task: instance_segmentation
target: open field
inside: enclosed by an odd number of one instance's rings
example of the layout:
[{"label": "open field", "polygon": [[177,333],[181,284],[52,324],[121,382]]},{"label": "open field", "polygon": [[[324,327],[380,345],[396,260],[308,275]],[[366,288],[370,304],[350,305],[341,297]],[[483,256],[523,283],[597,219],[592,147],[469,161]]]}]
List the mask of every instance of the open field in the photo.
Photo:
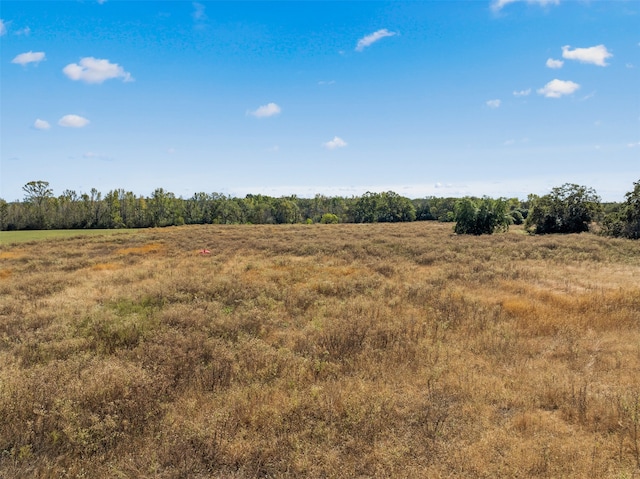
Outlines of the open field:
[{"label": "open field", "polygon": [[90,229],[72,230],[33,230],[11,231],[0,231],[0,245],[9,245],[17,243],[55,239],[71,238],[79,236],[101,236],[135,232],[141,230],[127,229]]},{"label": "open field", "polygon": [[75,237],[38,243],[37,255],[25,244],[0,245],[0,478],[185,478],[314,477],[475,478],[640,478],[640,243],[588,234],[534,237],[518,232],[480,237],[452,236],[451,224],[419,222],[398,224],[258,226],[195,226],[148,230],[116,235]]}]

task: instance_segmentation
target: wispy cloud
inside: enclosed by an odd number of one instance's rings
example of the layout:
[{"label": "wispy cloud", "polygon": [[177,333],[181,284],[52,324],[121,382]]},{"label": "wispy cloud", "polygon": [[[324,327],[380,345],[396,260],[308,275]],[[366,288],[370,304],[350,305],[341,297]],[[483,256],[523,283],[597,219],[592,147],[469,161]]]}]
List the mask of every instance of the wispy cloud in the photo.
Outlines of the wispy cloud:
[{"label": "wispy cloud", "polygon": [[88,125],[90,122],[89,120],[81,116],[73,114],[69,114],[62,117],[58,122],[59,125],[63,127],[78,128],[82,128]]},{"label": "wispy cloud", "polygon": [[501,100],[499,99],[494,99],[486,101],[486,105],[490,108],[495,109],[499,108],[501,105]]},{"label": "wispy cloud", "polygon": [[338,148],[342,148],[347,146],[347,143],[341,138],[337,136],[336,135],[333,139],[323,144],[323,145],[326,149],[333,150]]},{"label": "wispy cloud", "polygon": [[63,70],[64,74],[73,81],[82,81],[86,83],[99,84],[110,79],[120,78],[125,82],[129,82],[134,81],[130,73],[125,71],[122,67],[117,64],[113,63],[106,59],[97,59],[93,57],[85,57],[80,60],[79,64],[73,63],[66,66]]},{"label": "wispy cloud", "polygon": [[576,60],[582,63],[588,63],[603,67],[609,65],[605,61],[614,55],[608,51],[604,44],[595,46],[586,48],[577,48],[570,50],[571,46],[563,46],[562,48],[563,54],[562,55],[564,59]]},{"label": "wispy cloud", "polygon": [[281,107],[275,103],[272,102],[265,105],[261,106],[254,111],[251,111],[247,113],[257,118],[265,118],[277,115],[281,113]]},{"label": "wispy cloud", "polygon": [[513,95],[517,97],[527,96],[530,95],[531,91],[531,88],[528,88],[530,89],[515,91],[513,91]]},{"label": "wispy cloud", "polygon": [[580,85],[572,81],[566,81],[555,79],[546,84],[544,87],[537,90],[538,94],[543,95],[548,98],[559,98],[565,95],[569,95],[573,93],[579,89]]},{"label": "wispy cloud", "polygon": [[50,126],[49,122],[46,121],[38,118],[34,123],[33,127],[36,129],[41,130],[46,130],[50,129],[51,126]]},{"label": "wispy cloud", "polygon": [[397,32],[392,32],[386,29],[381,29],[371,34],[367,35],[359,40],[355,49],[357,51],[361,52],[367,47],[380,40],[386,37],[391,37],[397,35]]},{"label": "wispy cloud", "polygon": [[110,157],[102,154],[91,151],[87,152],[82,155],[84,159],[91,160],[108,161],[112,161],[114,160]]},{"label": "wispy cloud", "polygon": [[4,36],[7,32],[7,28],[6,25],[7,25],[3,19],[0,19],[0,36]]},{"label": "wispy cloud", "polygon": [[494,12],[498,12],[507,5],[518,2],[522,2],[526,1],[526,3],[533,4],[537,4],[541,6],[554,5],[558,5],[560,2],[560,0],[492,0],[491,4],[491,8]]},{"label": "wispy cloud", "polygon": [[205,6],[202,4],[197,2],[193,2],[194,11],[193,11],[192,15],[193,19],[197,22],[204,22],[207,18],[207,16],[205,12]]},{"label": "wispy cloud", "polygon": [[556,60],[554,59],[550,58],[546,60],[546,65],[548,68],[555,69],[560,69],[564,65],[564,61],[560,60]]},{"label": "wispy cloud", "polygon": [[38,64],[40,62],[45,59],[45,52],[34,52],[30,51],[30,52],[23,53],[18,55],[13,59],[11,63],[23,65],[24,66],[30,63]]},{"label": "wispy cloud", "polygon": [[26,27],[16,31],[15,34],[16,35],[20,36],[24,35],[25,36],[29,36],[31,32],[30,26],[29,28],[28,26]]}]

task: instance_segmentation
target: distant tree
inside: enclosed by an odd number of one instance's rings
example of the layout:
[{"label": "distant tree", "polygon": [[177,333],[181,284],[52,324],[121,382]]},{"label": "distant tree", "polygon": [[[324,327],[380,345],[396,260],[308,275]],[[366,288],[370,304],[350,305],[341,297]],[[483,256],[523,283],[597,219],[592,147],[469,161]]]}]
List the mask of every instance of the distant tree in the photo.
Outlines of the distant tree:
[{"label": "distant tree", "polygon": [[416,221],[431,221],[438,219],[432,214],[431,207],[431,202],[432,198],[427,197],[429,198],[417,199],[412,200],[416,213]]},{"label": "distant tree", "polygon": [[355,201],[352,207],[352,211],[353,221],[357,223],[392,222],[413,221],[416,217],[416,211],[412,202],[407,198],[403,197],[392,191],[377,193],[367,192]]},{"label": "distant tree", "polygon": [[8,215],[9,205],[4,199],[0,198],[0,231],[3,231],[7,229],[8,223]]},{"label": "distant tree", "polygon": [[592,188],[569,183],[553,188],[549,194],[543,196],[529,195],[529,213],[525,222],[525,226],[528,231],[535,234],[562,233],[576,233],[588,231],[590,223],[596,220],[601,211],[600,198]]},{"label": "distant tree", "polygon": [[506,201],[502,199],[493,199],[485,197],[481,199],[466,197],[461,199],[456,203],[454,211],[454,220],[456,223],[454,227],[455,234],[471,234],[475,235],[488,234],[492,234],[498,231],[507,231],[511,222]]},{"label": "distant tree", "polygon": [[372,223],[377,221],[377,212],[379,207],[380,195],[376,193],[366,192],[360,197],[356,199],[352,207],[352,211],[353,221],[357,223]]},{"label": "distant tree", "polygon": [[295,197],[284,197],[273,200],[273,212],[276,223],[281,224],[292,224],[300,222],[301,218],[300,212]]},{"label": "distant tree", "polygon": [[24,202],[27,204],[31,214],[29,216],[28,227],[34,229],[45,229],[51,224],[50,209],[53,197],[53,191],[49,187],[49,182],[39,180],[29,182],[22,188],[25,193]]},{"label": "distant tree", "polygon": [[431,197],[429,202],[431,215],[433,217],[439,221],[444,222],[449,222],[454,221],[455,214],[454,209],[455,209],[455,205],[459,199],[457,198],[441,198]]},{"label": "distant tree", "polygon": [[640,239],[640,180],[634,183],[634,189],[625,195],[626,200],[618,209],[613,211],[605,218],[604,225],[604,233],[608,235],[633,239]]},{"label": "distant tree", "polygon": [[249,194],[243,199],[246,221],[253,224],[272,224],[276,222],[274,215],[274,204],[273,206],[274,199],[268,196],[257,194],[258,195]]},{"label": "distant tree", "polygon": [[380,194],[380,199],[378,203],[377,217],[377,221],[382,222],[407,222],[414,221],[416,217],[416,211],[414,205],[409,199],[398,194],[392,191],[388,191]]}]

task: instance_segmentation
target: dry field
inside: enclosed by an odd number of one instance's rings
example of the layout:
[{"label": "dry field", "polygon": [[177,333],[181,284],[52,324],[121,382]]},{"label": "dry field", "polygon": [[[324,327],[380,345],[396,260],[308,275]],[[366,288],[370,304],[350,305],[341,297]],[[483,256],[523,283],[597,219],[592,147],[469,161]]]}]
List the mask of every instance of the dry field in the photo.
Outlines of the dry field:
[{"label": "dry field", "polygon": [[298,478],[392,477],[397,478],[640,478],[640,243],[591,235],[530,237],[517,230],[489,237],[453,236],[450,224],[410,223],[389,225],[193,226],[0,246],[0,478]]}]

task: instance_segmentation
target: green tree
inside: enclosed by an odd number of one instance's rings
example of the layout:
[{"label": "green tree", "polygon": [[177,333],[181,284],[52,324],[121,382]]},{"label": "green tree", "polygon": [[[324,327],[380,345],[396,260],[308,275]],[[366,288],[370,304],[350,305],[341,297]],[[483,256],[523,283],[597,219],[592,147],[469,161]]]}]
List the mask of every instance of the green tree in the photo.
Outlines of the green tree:
[{"label": "green tree", "polygon": [[276,223],[281,224],[289,224],[298,223],[301,218],[300,212],[294,197],[289,198],[285,197],[275,199],[273,211]]},{"label": "green tree", "polygon": [[511,218],[508,212],[508,203],[503,199],[493,199],[486,197],[479,199],[466,197],[457,201],[454,209],[455,233],[460,234],[471,234],[475,235],[488,234],[492,234],[497,231],[507,231],[511,222]]},{"label": "green tree", "polygon": [[377,221],[382,222],[403,222],[414,221],[416,218],[416,210],[411,200],[392,191],[388,191],[379,195],[377,215]]},{"label": "green tree", "polygon": [[29,182],[22,188],[25,193],[24,202],[27,204],[31,214],[29,215],[30,219],[28,223],[28,228],[39,229],[45,229],[50,226],[51,221],[50,214],[50,209],[52,205],[53,191],[49,187],[49,182],[39,180]]},{"label": "green tree", "polygon": [[604,225],[604,232],[608,235],[633,239],[640,239],[640,179],[634,185],[634,189],[625,195],[625,201],[618,210],[613,212],[605,218]]},{"label": "green tree", "polygon": [[576,233],[588,231],[590,223],[596,220],[601,210],[600,198],[592,188],[569,183],[553,188],[549,194],[543,196],[529,195],[529,213],[525,222],[525,226],[528,231],[535,234],[562,233]]}]

